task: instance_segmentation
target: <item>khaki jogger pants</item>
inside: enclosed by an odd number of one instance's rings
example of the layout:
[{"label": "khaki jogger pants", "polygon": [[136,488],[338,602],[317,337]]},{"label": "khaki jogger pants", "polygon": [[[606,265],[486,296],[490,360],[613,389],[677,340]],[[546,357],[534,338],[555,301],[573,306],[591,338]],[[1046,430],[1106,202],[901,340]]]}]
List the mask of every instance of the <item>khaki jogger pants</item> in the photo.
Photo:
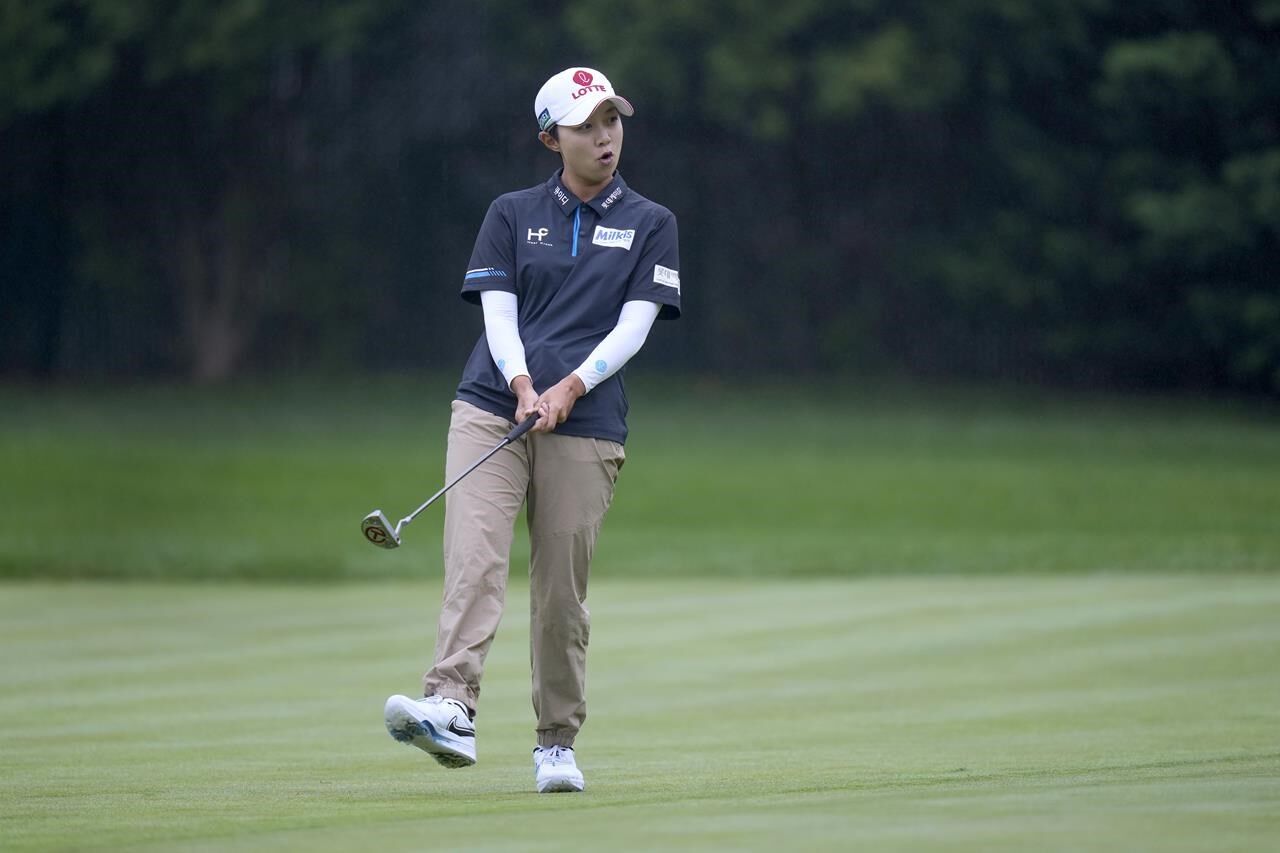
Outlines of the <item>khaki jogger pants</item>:
[{"label": "khaki jogger pants", "polygon": [[[474,710],[477,704],[484,662],[499,625],[503,609],[515,520],[526,499],[530,542],[530,630],[533,702],[539,746],[571,746],[585,719],[585,669],[590,623],[586,600],[589,566],[600,527],[612,499],[615,481],[626,457],[621,444],[606,440],[553,434],[530,433],[497,453],[445,494],[444,587],[433,666],[424,676],[424,694],[458,699]],[[469,404],[454,400],[448,440],[446,483],[502,440],[512,423]]]}]

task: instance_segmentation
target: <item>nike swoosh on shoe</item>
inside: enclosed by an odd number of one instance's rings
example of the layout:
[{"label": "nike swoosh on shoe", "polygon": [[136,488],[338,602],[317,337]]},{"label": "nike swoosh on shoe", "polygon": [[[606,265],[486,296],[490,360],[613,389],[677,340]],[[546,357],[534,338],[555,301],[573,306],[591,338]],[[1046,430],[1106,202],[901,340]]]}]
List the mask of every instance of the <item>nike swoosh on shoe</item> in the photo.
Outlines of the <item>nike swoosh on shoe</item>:
[{"label": "nike swoosh on shoe", "polygon": [[456,719],[452,719],[446,727],[447,730],[457,735],[465,737],[475,737],[475,728],[466,728],[459,726]]}]

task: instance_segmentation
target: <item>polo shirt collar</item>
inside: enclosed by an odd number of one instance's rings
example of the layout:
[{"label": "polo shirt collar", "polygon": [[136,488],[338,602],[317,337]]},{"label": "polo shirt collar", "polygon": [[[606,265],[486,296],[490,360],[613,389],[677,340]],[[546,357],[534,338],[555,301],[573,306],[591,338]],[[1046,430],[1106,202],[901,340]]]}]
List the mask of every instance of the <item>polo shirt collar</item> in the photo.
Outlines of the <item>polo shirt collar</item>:
[{"label": "polo shirt collar", "polygon": [[[628,192],[627,184],[616,171],[612,180],[597,196],[587,202],[587,206],[593,209],[600,217],[604,217]],[[572,215],[580,200],[563,184],[562,177],[563,169],[559,169],[548,181],[546,185],[549,193],[557,206],[566,217]]]}]

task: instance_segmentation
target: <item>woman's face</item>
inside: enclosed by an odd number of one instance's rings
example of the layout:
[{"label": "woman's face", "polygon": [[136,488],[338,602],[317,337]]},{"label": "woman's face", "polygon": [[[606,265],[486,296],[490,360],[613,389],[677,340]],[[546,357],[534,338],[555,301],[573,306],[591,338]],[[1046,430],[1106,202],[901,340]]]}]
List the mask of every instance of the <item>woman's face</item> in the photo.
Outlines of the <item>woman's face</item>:
[{"label": "woman's face", "polygon": [[596,108],[586,122],[577,126],[559,126],[557,140],[545,132],[540,135],[547,146],[562,155],[566,173],[590,188],[606,184],[612,179],[620,158],[623,140],[623,128],[622,119],[613,103],[606,100]]}]

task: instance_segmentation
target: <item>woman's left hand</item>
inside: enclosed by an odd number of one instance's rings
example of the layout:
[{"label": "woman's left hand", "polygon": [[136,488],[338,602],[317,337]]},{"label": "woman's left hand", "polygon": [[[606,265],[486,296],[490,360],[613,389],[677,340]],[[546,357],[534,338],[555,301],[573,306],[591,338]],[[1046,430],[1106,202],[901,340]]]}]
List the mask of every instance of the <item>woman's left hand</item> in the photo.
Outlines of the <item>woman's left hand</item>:
[{"label": "woman's left hand", "polygon": [[532,430],[536,432],[551,432],[568,418],[578,398],[586,393],[585,386],[577,375],[572,373],[543,393],[538,398],[537,407],[544,416]]}]

